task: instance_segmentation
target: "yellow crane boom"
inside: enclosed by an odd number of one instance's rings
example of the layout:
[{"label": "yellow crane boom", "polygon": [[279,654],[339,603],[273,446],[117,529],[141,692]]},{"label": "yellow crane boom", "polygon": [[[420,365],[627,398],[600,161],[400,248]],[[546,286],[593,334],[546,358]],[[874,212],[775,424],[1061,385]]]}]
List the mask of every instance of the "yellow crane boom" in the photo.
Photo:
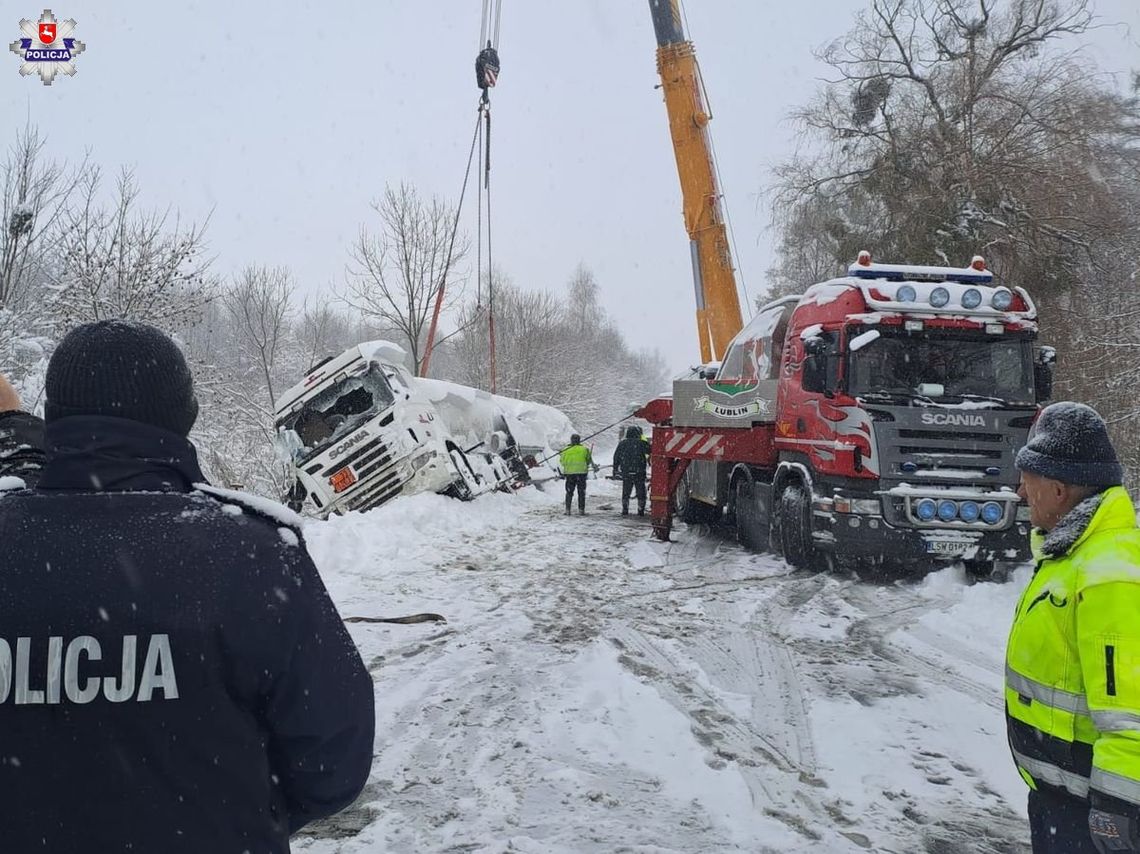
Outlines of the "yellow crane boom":
[{"label": "yellow crane boom", "polygon": [[658,45],[657,61],[682,192],[684,222],[689,237],[697,308],[696,313],[702,361],[707,362],[723,358],[728,345],[743,325],[729,243],[724,221],[708,129],[710,115],[703,92],[698,64],[692,43],[686,39],[677,0],[649,0]]}]

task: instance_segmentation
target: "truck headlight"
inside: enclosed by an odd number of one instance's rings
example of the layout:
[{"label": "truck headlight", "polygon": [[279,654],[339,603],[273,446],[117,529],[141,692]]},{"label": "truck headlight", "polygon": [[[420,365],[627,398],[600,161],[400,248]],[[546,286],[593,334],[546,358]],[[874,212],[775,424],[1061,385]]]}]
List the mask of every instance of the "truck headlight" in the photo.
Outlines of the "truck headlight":
[{"label": "truck headlight", "polygon": [[932,521],[937,515],[938,508],[937,503],[932,499],[928,498],[924,498],[919,501],[915,507],[916,514],[921,521],[928,522]]},{"label": "truck headlight", "polygon": [[867,515],[881,515],[882,510],[881,501],[877,498],[873,499],[851,498],[836,496],[833,501],[833,507],[837,512]]},{"label": "truck headlight", "polygon": [[981,511],[982,519],[988,524],[996,524],[1001,520],[1004,515],[1004,508],[997,502],[987,502],[982,506]]},{"label": "truck headlight", "polygon": [[431,462],[434,456],[431,451],[425,451],[412,458],[410,463],[413,471],[414,472],[418,471]]},{"label": "truck headlight", "polygon": [[991,300],[992,306],[999,311],[1005,311],[1009,309],[1013,301],[1013,296],[1011,292],[1003,288],[999,288],[994,293]]}]

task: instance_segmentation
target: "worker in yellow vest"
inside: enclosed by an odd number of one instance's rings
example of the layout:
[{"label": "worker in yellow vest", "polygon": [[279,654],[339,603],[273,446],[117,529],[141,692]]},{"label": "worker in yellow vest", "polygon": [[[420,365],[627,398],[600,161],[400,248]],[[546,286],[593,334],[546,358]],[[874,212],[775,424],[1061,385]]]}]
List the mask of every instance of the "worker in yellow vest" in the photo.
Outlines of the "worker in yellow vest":
[{"label": "worker in yellow vest", "polygon": [[565,514],[570,516],[573,494],[577,490],[579,514],[585,516],[585,495],[587,474],[593,465],[592,455],[589,449],[581,444],[581,437],[577,434],[573,434],[569,446],[560,453],[560,464],[566,481]]},{"label": "worker in yellow vest", "polygon": [[1006,651],[1005,698],[1008,739],[1018,771],[1030,787],[1028,808],[1034,854],[1105,854],[1109,852],[1140,852],[1140,534],[1132,501],[1122,486],[1123,471],[1100,416],[1087,405],[1057,402],[1043,410],[1025,448],[1015,458],[1022,477],[1018,494],[1028,503],[1033,529],[1031,544],[1037,566],[1018,604]]}]

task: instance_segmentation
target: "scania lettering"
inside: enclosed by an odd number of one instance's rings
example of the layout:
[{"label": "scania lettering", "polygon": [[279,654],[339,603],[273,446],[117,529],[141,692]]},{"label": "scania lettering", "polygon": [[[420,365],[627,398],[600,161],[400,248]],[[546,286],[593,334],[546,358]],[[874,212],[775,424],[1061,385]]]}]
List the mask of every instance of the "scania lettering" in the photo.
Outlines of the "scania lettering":
[{"label": "scania lettering", "polygon": [[689,522],[728,519],[746,547],[779,551],[795,567],[890,560],[915,567],[933,560],[962,560],[975,573],[988,573],[996,562],[1028,558],[1028,513],[1016,495],[1018,475],[1013,462],[1039,409],[1051,394],[1053,350],[1036,345],[1036,309],[1026,290],[998,285],[980,257],[963,268],[877,264],[862,252],[845,276],[812,286],[804,294],[769,303],[731,342],[717,367],[674,382],[673,396],[653,401],[636,413],[654,423],[650,512],[658,538],[668,538],[674,512]]},{"label": "scania lettering", "polygon": [[[363,431],[329,452],[330,459],[336,459],[355,446],[369,437],[368,431]],[[421,422],[424,420],[421,416]]]},{"label": "scania lettering", "polygon": [[924,424],[943,425],[970,426],[976,426],[980,427],[985,426],[985,418],[980,415],[973,415],[942,413],[923,413],[921,419]]}]

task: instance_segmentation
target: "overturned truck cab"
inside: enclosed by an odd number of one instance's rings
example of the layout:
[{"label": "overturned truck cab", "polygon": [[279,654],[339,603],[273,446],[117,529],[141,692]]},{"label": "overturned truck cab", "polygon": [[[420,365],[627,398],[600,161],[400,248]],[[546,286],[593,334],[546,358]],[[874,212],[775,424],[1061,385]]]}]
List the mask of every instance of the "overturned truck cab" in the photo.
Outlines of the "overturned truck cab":
[{"label": "overturned truck cab", "polygon": [[509,490],[534,482],[532,475],[541,471],[536,460],[550,455],[553,447],[562,447],[574,431],[567,416],[553,407],[492,394],[467,386],[414,376],[405,366],[406,351],[391,342],[375,341],[357,345],[312,367],[305,378],[278,398],[275,415],[275,442],[279,459],[285,464],[289,485],[286,502],[299,511],[307,502],[320,516],[372,509],[398,496],[434,491],[463,500],[494,489]]},{"label": "overturned truck cab", "polygon": [[293,479],[287,501],[298,510],[307,499],[321,517],[353,510],[369,510],[403,493],[440,492],[467,499],[481,489],[484,478],[478,477],[469,459],[449,433],[432,402],[416,388],[415,379],[403,366],[403,350],[383,342],[371,342],[354,347],[313,367],[305,378],[277,400],[275,418],[277,451]]},{"label": "overturned truck cab", "polygon": [[674,512],[688,522],[729,520],[747,547],[780,551],[793,566],[818,568],[830,563],[891,561],[914,565],[960,559],[974,572],[988,573],[997,561],[1019,561],[1028,558],[1028,515],[1018,498],[1014,458],[1051,387],[1052,349],[1036,346],[1036,309],[1024,289],[997,286],[980,257],[964,268],[876,264],[863,252],[846,276],[813,286],[805,294],[768,304],[734,340],[717,370],[675,382],[672,400],[653,401],[641,413],[656,421],[651,502],[656,534],[668,538]]}]

